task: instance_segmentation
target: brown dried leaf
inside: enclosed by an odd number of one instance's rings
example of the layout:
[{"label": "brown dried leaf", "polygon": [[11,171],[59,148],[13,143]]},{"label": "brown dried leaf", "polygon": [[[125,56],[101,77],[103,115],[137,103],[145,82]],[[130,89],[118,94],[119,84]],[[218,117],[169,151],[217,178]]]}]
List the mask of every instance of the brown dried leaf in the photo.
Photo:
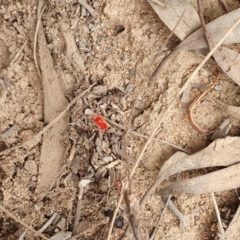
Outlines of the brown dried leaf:
[{"label": "brown dried leaf", "polygon": [[172,156],[163,166],[158,175],[157,181],[158,185],[165,179],[175,173],[192,169],[197,169],[209,167],[217,167],[224,166],[228,168],[226,168],[198,177],[186,180],[179,181],[168,186],[157,192],[162,195],[180,193],[207,193],[232,189],[240,186],[240,177],[239,173],[240,167],[240,146],[239,148],[240,138],[238,137],[228,137],[224,139],[220,139],[215,141],[206,148],[199,152],[190,156],[186,154],[182,153],[177,153]]},{"label": "brown dried leaf", "polygon": [[216,99],[215,100],[216,104],[225,112],[231,116],[235,117],[236,118],[240,119],[240,107],[232,106],[226,104]]},{"label": "brown dried leaf", "polygon": [[[172,175],[184,171],[194,169],[198,169],[210,167],[218,167],[229,166],[240,162],[240,137],[227,137],[224,139],[219,139],[213,142],[206,148],[192,155],[181,152],[176,153],[168,159],[160,170],[156,179],[152,185],[149,189],[144,195],[141,201],[141,205],[148,195],[152,193],[163,181]],[[220,180],[219,185],[217,181],[210,177],[211,181],[207,182],[208,181],[204,182],[205,186],[202,189],[203,193],[205,188],[206,187],[206,191],[209,191],[210,188],[212,192],[221,189],[219,186],[223,183]],[[236,180],[232,180],[234,182],[228,184],[226,188],[235,188],[236,184]],[[232,176],[235,174],[234,167],[232,171],[227,169],[223,171],[223,174],[231,172]],[[175,187],[173,191],[169,186],[165,192],[165,189],[161,190],[160,193],[171,191],[175,192]],[[207,185],[213,183],[214,182],[213,186],[216,189],[212,189],[210,185],[208,187]],[[222,175],[222,179],[223,177],[227,178],[225,175]],[[189,182],[193,183],[193,178]],[[238,185],[240,186],[240,181],[238,181]],[[219,175],[215,176],[219,178]],[[232,178],[228,179],[231,181]],[[196,185],[198,182],[195,183]],[[238,167],[235,168],[238,169]]]}]

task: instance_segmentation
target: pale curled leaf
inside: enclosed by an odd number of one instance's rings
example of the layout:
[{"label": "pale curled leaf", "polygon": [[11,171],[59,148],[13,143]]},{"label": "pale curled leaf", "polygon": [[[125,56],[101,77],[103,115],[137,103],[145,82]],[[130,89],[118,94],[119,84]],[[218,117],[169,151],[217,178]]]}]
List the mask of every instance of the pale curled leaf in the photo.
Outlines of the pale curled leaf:
[{"label": "pale curled leaf", "polygon": [[[228,29],[239,19],[240,9],[238,9],[222,16],[207,25],[205,30],[205,35],[203,30],[204,29],[199,29],[179,45],[178,50],[182,48],[183,49],[201,49],[208,48],[208,44],[211,50],[216,44],[223,36],[227,29]],[[239,66],[240,60],[240,54],[232,50],[225,47],[219,47],[213,54],[215,60],[225,73],[234,81],[240,86],[239,74],[240,76],[240,70]],[[225,44],[239,43],[240,31],[240,24],[232,32],[225,40],[224,43]],[[208,43],[207,45],[206,39],[207,39]],[[205,37],[206,33],[206,38]]]},{"label": "pale curled leaf", "polygon": [[[239,19],[240,13],[240,9],[237,9],[218,18],[211,22],[206,25],[206,29],[211,37],[212,42],[218,42],[225,34],[227,30],[231,28],[234,23]],[[208,48],[208,46],[203,29],[201,28],[200,28],[184,40],[176,49],[186,50],[199,49],[203,49]],[[228,44],[240,43],[240,25],[238,25],[224,41],[223,44],[227,45]]]},{"label": "pale curled leaf", "polygon": [[240,54],[228,48],[224,47],[220,47],[213,55],[215,60],[224,72],[236,83],[240,86],[240,77],[239,79],[240,73]]},{"label": "pale curled leaf", "polygon": [[178,26],[174,31],[175,35],[181,40],[183,40],[187,36],[200,27],[200,21],[197,13],[193,7],[193,6],[188,3],[185,1],[180,1],[172,0],[164,1],[164,7],[156,1],[147,0],[159,17],[170,30],[173,30],[176,25],[178,22],[183,12],[184,12],[184,15],[182,20],[178,25]]},{"label": "pale curled leaf", "polygon": [[226,104],[216,99],[215,98],[215,102],[217,105],[218,106],[226,113],[229,114],[229,115],[234,117],[240,119],[240,107],[232,106]]},{"label": "pale curled leaf", "polygon": [[[223,191],[232,189],[240,187],[240,175],[239,173],[240,169],[240,163],[234,165],[205,175],[190,179],[182,180],[172,184],[165,188],[164,188],[157,193],[161,195],[166,195],[180,193],[184,193],[199,194],[215,192]],[[229,152],[229,156],[231,157],[231,155]]]},{"label": "pale curled leaf", "polygon": [[[184,0],[180,1],[168,1],[164,2],[165,6],[166,7],[162,7],[158,4],[151,2],[151,0],[147,0],[151,5],[162,21],[182,40],[184,40],[176,49],[161,62],[161,67],[163,67],[169,59],[175,56],[180,52],[184,50],[197,50],[203,54],[205,54],[209,47],[203,29],[199,27],[201,27],[200,21],[198,17],[195,19],[196,12],[193,7]],[[240,76],[240,70],[239,66],[240,60],[240,55],[236,52],[232,50],[225,47],[219,47],[213,55],[215,60],[225,73],[234,81],[240,86],[239,74]],[[218,18],[206,25],[206,30],[211,39],[210,48],[212,48],[221,39],[222,39],[228,29],[229,29],[236,23],[239,18],[240,14],[240,9],[237,9]],[[228,36],[223,42],[223,44],[231,44],[240,42],[240,25],[238,25]],[[184,12],[184,19],[180,21],[179,25],[175,30],[173,27],[179,17],[180,12]],[[191,14],[195,20],[191,23],[192,19]],[[194,32],[193,32],[195,28],[200,28]],[[192,34],[188,36],[191,32]],[[184,29],[187,28],[188,30]]]},{"label": "pale curled leaf", "polygon": [[213,142],[207,147],[201,151],[198,152],[192,155],[189,155],[182,152],[178,152],[171,156],[164,164],[160,170],[155,181],[144,195],[141,201],[141,205],[145,201],[146,197],[153,192],[156,188],[160,186],[163,181],[172,175],[183,171],[195,169],[199,169],[208,167],[225,166],[229,166],[240,162],[240,137],[227,137],[224,139],[219,139]]}]

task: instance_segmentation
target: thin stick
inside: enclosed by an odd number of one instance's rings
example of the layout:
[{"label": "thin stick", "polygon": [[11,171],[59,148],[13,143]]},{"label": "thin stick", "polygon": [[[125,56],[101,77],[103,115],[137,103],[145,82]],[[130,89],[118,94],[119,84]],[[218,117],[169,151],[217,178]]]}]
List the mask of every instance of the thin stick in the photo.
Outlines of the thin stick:
[{"label": "thin stick", "polygon": [[231,10],[225,0],[220,0],[220,2],[228,13],[232,11]]},{"label": "thin stick", "polygon": [[[41,74],[39,66],[37,59],[36,52],[37,38],[39,27],[41,22],[41,18],[44,11],[45,11],[46,5],[44,5],[41,10],[38,17],[35,31],[34,40],[33,54],[34,58],[35,65],[37,69],[39,76],[41,79]],[[40,2],[39,5],[41,5]]]},{"label": "thin stick", "polygon": [[136,206],[130,206],[130,201],[129,197],[131,196],[131,192],[130,194],[126,189],[124,192],[124,197],[126,205],[126,212],[128,215],[129,221],[131,226],[133,230],[134,236],[136,240],[142,240],[139,228],[139,225],[137,221],[136,214],[136,210],[135,212]]},{"label": "thin stick", "polygon": [[76,212],[74,223],[73,228],[73,234],[76,234],[77,226],[78,226],[81,215],[82,200],[83,196],[84,188],[81,183],[80,181],[79,186],[79,191],[78,200]]},{"label": "thin stick", "polygon": [[52,217],[37,231],[39,232],[43,232],[46,228],[47,230],[48,225],[49,227],[55,219],[57,215],[56,213],[53,213]]},{"label": "thin stick", "polygon": [[86,0],[78,0],[78,1],[82,6],[88,10],[90,14],[94,17],[96,16],[96,12],[95,11],[89,4],[87,4]]},{"label": "thin stick", "polygon": [[24,240],[24,238],[28,230],[27,228],[20,236],[18,239],[19,240]]},{"label": "thin stick", "polygon": [[12,213],[0,204],[0,209],[1,211],[6,213],[6,214],[17,222],[21,224],[23,226],[32,232],[36,235],[46,240],[50,240],[50,239],[46,237],[46,236],[32,228],[32,227],[29,226],[21,220],[19,219]]},{"label": "thin stick", "polygon": [[[164,208],[163,208],[161,213],[158,219],[155,227],[151,235],[149,240],[154,240],[154,238],[156,234],[159,227],[159,226],[164,214],[165,214],[166,211],[169,203],[172,196],[171,193],[168,197],[166,202],[165,203]],[[177,174],[175,181],[177,181],[180,175],[180,172],[178,173]]]},{"label": "thin stick", "polygon": [[[163,143],[171,146],[179,150],[189,154],[191,152],[189,152],[185,149],[177,145],[162,139],[158,138],[153,138],[153,140],[159,141]],[[112,125],[113,125],[120,129],[125,130],[127,129],[122,125],[117,123],[116,123],[108,118],[104,117],[106,121]],[[131,129],[128,133],[133,135],[147,139],[149,138],[149,136],[139,133],[135,131],[131,131]]]},{"label": "thin stick", "polygon": [[211,196],[213,201],[214,207],[216,214],[217,217],[219,230],[221,235],[221,239],[224,240],[225,238],[225,234],[222,224],[220,215],[216,200],[214,194],[215,193],[211,193]]},{"label": "thin stick", "polygon": [[0,152],[0,156],[8,153],[11,151],[15,150],[21,147],[23,147],[32,142],[35,141],[47,131],[56,123],[62,118],[65,114],[72,106],[74,104],[83,96],[97,83],[94,83],[88,88],[82,92],[72,100],[62,112],[45,127],[38,133],[34,136],[25,142],[19,144],[13,147]]},{"label": "thin stick", "polygon": [[25,47],[28,41],[29,40],[26,40],[19,50],[17,54],[15,56],[9,65],[11,66],[12,65],[16,62],[21,53]]},{"label": "thin stick", "polygon": [[[158,52],[157,56],[161,55],[162,52],[164,48],[172,37],[175,31],[179,24],[182,19],[186,9],[184,9],[184,10],[176,24],[169,35],[168,36],[164,43],[161,47],[159,53]],[[159,72],[162,67],[162,66],[161,62],[156,68],[152,74],[150,78],[150,80],[154,78]],[[167,58],[166,56],[165,61]]]},{"label": "thin stick", "polygon": [[159,1],[161,0],[151,0],[151,1],[160,6],[164,8],[167,7],[161,2]]}]

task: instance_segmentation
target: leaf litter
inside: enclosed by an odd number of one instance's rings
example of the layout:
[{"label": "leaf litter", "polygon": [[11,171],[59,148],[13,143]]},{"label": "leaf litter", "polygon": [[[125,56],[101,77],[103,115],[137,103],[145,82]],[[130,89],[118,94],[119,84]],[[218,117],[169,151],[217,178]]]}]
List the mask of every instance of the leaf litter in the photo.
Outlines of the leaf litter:
[{"label": "leaf litter", "polygon": [[[98,151],[96,154],[96,160],[105,159],[110,159],[110,157],[105,155],[108,154],[109,150],[112,147],[110,143],[112,139],[108,136],[110,135],[106,136],[103,134],[97,133],[91,134],[94,133],[90,131],[95,127],[91,125],[91,122],[88,122],[88,119],[83,117],[83,123],[85,120],[85,124],[81,123],[80,125],[78,121],[78,123],[80,127],[78,129],[81,133],[82,129],[86,131],[84,134],[86,139],[90,139],[88,140],[93,142],[92,143],[86,144],[86,148],[91,151],[93,150],[93,146],[95,143],[96,147],[97,145]],[[99,164],[93,164],[91,165],[96,166],[95,170],[99,169],[99,175],[104,175],[106,171],[105,171],[108,167],[112,166],[112,164],[107,162],[107,166],[105,161],[105,163],[99,163],[99,161],[95,161]],[[98,107],[94,106],[93,109],[97,109],[105,118],[107,116],[105,107],[100,105],[99,103]],[[113,154],[110,161],[114,160],[113,161],[112,163],[116,163],[118,162],[115,157],[116,151],[113,150]],[[71,148],[73,153],[71,157],[69,155],[69,161],[73,161],[75,158],[74,154],[76,150],[73,150],[76,148]],[[81,63],[81,59],[80,59],[76,57],[74,59],[76,64],[80,62]],[[120,155],[124,156],[124,150],[123,150],[119,146],[119,148],[122,152],[118,155]],[[74,143],[73,147],[79,147],[79,143],[75,142]],[[77,65],[80,69],[84,70],[81,64]],[[108,135],[110,132],[111,134],[110,130],[115,132],[115,129],[109,129]],[[96,223],[96,228],[102,224],[100,222],[100,225]],[[107,223],[106,218],[103,222],[104,222],[105,225]],[[88,99],[84,99],[82,102],[90,100]],[[104,108],[100,109],[99,110],[99,105]],[[166,3],[166,6],[162,4],[162,7],[166,7],[167,5]],[[92,103],[91,101],[90,106],[92,109]],[[82,220],[81,225],[84,226],[83,222]],[[116,140],[119,140],[118,136]],[[157,1],[158,0],[154,1],[156,3]],[[79,169],[81,168],[79,165]],[[62,176],[64,177],[64,173]],[[64,182],[66,179],[65,177]],[[67,185],[66,183],[65,186]]]}]

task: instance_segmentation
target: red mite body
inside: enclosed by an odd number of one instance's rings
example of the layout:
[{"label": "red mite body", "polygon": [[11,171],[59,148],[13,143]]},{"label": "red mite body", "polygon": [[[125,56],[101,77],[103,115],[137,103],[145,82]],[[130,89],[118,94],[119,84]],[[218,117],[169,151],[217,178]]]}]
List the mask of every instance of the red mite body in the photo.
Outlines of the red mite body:
[{"label": "red mite body", "polygon": [[94,116],[93,119],[95,123],[99,128],[99,129],[103,130],[107,130],[109,127],[108,123],[102,118],[104,117],[98,116]]}]

